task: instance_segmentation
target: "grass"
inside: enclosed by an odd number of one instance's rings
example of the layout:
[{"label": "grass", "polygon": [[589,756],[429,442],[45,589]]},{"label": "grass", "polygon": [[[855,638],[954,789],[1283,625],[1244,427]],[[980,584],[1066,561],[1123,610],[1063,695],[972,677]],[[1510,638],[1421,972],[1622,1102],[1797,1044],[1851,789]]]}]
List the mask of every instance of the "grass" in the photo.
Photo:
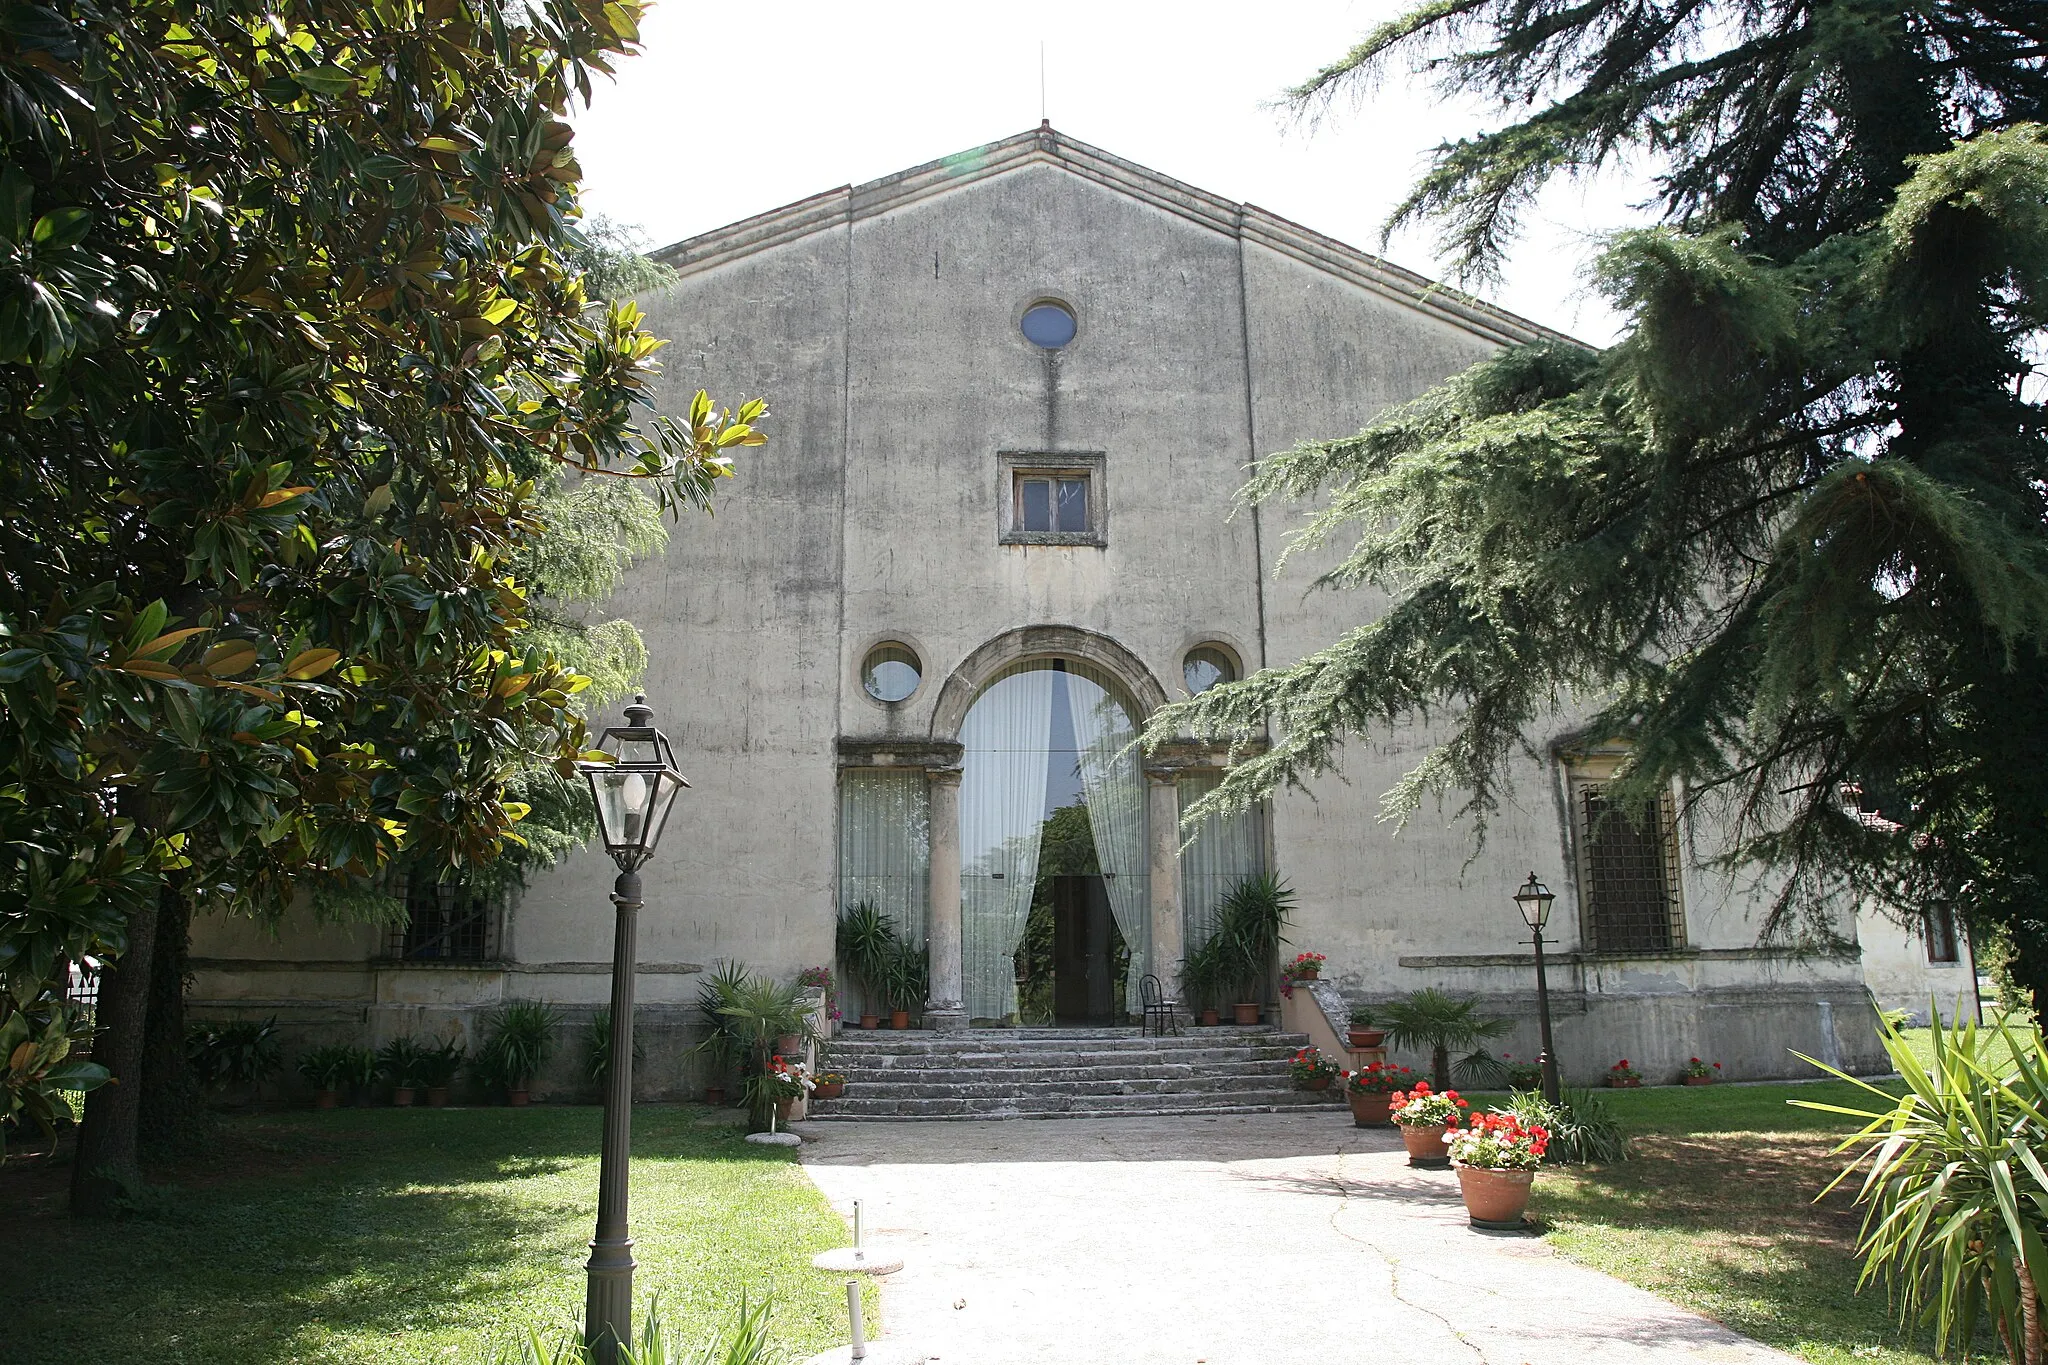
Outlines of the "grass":
[{"label": "grass", "polygon": [[[137,1216],[111,1225],[73,1224],[63,1213],[64,1168],[16,1169],[0,1177],[0,1213],[10,1269],[0,1280],[0,1363],[18,1365],[62,1359],[70,1365],[246,1365],[458,1362],[467,1365],[529,1324],[548,1330],[580,1320],[598,1180],[599,1109],[543,1106],[526,1109],[358,1110],[227,1116],[206,1151],[150,1175],[170,1186],[150,1192]],[[813,1253],[847,1242],[848,1232],[786,1150],[743,1143],[739,1127],[699,1122],[712,1111],[686,1106],[636,1107],[632,1195],[639,1312],[658,1293],[664,1315],[686,1342],[730,1322],[741,1295],[775,1295],[774,1336],[799,1358],[846,1340],[842,1281],[809,1265]]]},{"label": "grass", "polygon": [[[1831,1149],[1857,1126],[1847,1119],[1791,1106],[1792,1098],[1870,1108],[1870,1096],[1848,1083],[1825,1081],[1756,1086],[1664,1087],[1602,1092],[1601,1098],[1637,1141],[1639,1159],[1606,1167],[1548,1168],[1539,1181],[1531,1212],[1547,1225],[1547,1241],[1568,1258],[1610,1274],[1818,1365],[1932,1365],[1927,1343],[1901,1334],[1880,1283],[1857,1293],[1856,1236],[1861,1216],[1848,1189],[1815,1203],[1815,1198],[1844,1162]],[[1986,1346],[1969,1361],[2003,1360]]]}]

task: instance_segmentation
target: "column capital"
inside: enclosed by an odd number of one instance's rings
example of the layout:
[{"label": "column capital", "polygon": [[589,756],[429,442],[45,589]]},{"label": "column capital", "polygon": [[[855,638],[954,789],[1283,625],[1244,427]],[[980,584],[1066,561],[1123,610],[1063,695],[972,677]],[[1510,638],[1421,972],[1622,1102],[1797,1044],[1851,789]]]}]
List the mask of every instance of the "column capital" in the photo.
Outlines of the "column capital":
[{"label": "column capital", "polygon": [[929,783],[957,786],[961,782],[963,771],[960,767],[927,767],[925,770]]},{"label": "column capital", "polygon": [[1157,785],[1170,785],[1176,783],[1182,772],[1178,767],[1148,766],[1143,771],[1148,782]]}]

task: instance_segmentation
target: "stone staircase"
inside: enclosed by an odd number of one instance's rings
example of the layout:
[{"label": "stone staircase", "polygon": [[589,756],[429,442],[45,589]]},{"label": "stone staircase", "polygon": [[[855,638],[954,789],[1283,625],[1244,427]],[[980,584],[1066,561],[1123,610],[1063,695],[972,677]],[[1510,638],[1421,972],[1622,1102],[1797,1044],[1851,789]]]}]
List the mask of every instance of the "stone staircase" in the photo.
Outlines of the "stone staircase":
[{"label": "stone staircase", "polygon": [[1141,1036],[1137,1029],[983,1029],[952,1033],[853,1032],[833,1040],[824,1068],[845,1074],[848,1090],[837,1100],[811,1102],[812,1120],[1058,1118],[1269,1112],[1344,1102],[1340,1088],[1316,1094],[1293,1089],[1287,1060],[1308,1041],[1305,1036],[1257,1026],[1190,1029],[1182,1036]]}]

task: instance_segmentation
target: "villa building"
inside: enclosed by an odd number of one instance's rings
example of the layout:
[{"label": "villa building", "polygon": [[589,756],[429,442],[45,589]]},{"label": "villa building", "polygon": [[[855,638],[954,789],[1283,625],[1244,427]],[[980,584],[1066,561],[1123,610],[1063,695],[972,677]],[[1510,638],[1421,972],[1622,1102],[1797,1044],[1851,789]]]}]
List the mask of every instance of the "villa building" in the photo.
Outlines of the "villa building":
[{"label": "villa building", "polygon": [[[1421,757],[1432,733],[1419,721],[1350,745],[1342,776],[1183,836],[1180,812],[1216,782],[1226,755],[1190,742],[1142,755],[1128,746],[1143,717],[1167,700],[1322,647],[1384,599],[1308,590],[1327,557],[1306,553],[1275,574],[1295,513],[1234,502],[1250,462],[1302,440],[1343,434],[1502,348],[1556,334],[1258,209],[1206,193],[1044,128],[865,185],[835,190],[656,252],[680,279],[644,302],[653,331],[669,337],[664,402],[679,411],[696,389],[769,398],[771,444],[743,456],[711,519],[684,519],[667,554],[636,569],[609,610],[638,624],[653,657],[645,688],[690,780],[647,878],[640,939],[646,1094],[688,1093],[697,972],[724,960],[784,978],[833,958],[836,915],[866,901],[928,950],[927,1029],[1122,1023],[1147,972],[1171,982],[1236,881],[1270,869],[1298,896],[1287,949],[1326,953],[1326,975],[1355,1007],[1439,985],[1519,1021],[1507,1052],[1536,1053],[1531,948],[1511,895],[1532,869],[1556,891],[1549,976],[1566,1078],[1587,1084],[1622,1056],[1659,1081],[1697,1054],[1746,1079],[1797,1074],[1792,1049],[1863,1071],[1881,1067],[1851,907],[1831,949],[1760,947],[1761,894],[1707,866],[1673,799],[1647,829],[1597,818],[1616,752],[1561,727],[1475,854],[1471,829],[1427,808],[1399,833],[1377,818],[1380,795]],[[605,1001],[611,928],[609,864],[589,851],[549,871],[507,905],[422,893],[409,930],[292,927],[281,940],[240,924],[206,924],[195,947],[194,1011],[276,1014],[305,1029],[389,1034],[461,1027],[499,999],[541,998],[585,1014]]]}]

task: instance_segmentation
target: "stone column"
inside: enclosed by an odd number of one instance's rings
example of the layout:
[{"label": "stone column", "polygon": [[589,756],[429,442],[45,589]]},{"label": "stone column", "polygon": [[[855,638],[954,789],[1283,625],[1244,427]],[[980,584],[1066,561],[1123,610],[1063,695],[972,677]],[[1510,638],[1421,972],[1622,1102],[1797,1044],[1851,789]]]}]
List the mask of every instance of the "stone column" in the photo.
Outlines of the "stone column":
[{"label": "stone column", "polygon": [[1179,856],[1180,834],[1176,774],[1173,770],[1147,769],[1150,906],[1152,957],[1147,970],[1158,976],[1167,995],[1186,1006],[1179,982],[1184,948]]},{"label": "stone column", "polygon": [[949,1031],[967,1028],[968,1018],[964,1005],[962,948],[961,859],[959,840],[959,796],[961,772],[958,768],[927,769],[929,797],[928,922],[929,990],[924,1019],[928,1029]]}]

